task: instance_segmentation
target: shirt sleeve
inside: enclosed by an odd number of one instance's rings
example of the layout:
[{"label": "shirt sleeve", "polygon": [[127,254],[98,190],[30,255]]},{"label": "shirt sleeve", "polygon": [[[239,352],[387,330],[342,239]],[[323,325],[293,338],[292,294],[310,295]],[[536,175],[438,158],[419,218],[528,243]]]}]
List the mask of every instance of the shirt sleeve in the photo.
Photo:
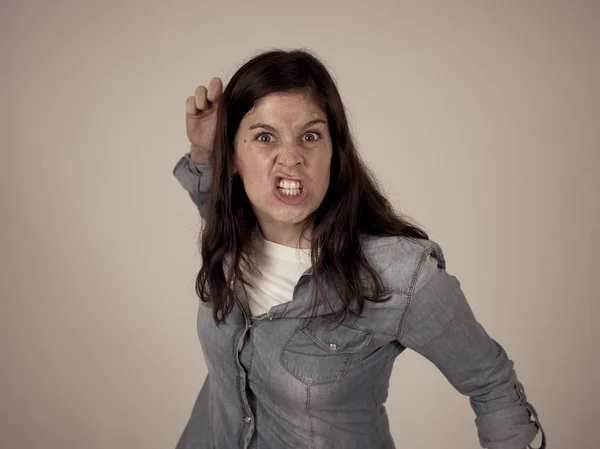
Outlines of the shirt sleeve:
[{"label": "shirt sleeve", "polygon": [[398,340],[402,345],[419,353],[435,364],[457,391],[469,397],[471,406],[476,416],[475,421],[481,446],[490,449],[522,449],[529,447],[539,430],[543,434],[540,449],[546,448],[546,439],[535,409],[528,401],[523,386],[519,381],[513,368],[514,364],[500,344],[490,337],[476,319],[461,289],[459,280],[445,271],[445,262],[440,248],[435,244],[432,249],[425,251],[416,279],[414,293],[409,296],[406,312],[399,327]]},{"label": "shirt sleeve", "polygon": [[191,158],[189,152],[179,160],[173,170],[173,174],[184,188],[189,194],[192,200],[198,208],[201,216],[204,217],[204,211],[205,205],[208,199],[208,191],[212,182],[212,165],[208,164],[201,164],[194,162]]}]

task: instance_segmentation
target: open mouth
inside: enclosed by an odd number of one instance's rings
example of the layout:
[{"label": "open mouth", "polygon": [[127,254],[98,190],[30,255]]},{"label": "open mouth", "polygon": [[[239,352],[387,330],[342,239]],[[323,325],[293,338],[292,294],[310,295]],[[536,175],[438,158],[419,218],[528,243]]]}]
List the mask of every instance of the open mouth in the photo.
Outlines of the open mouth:
[{"label": "open mouth", "polygon": [[276,186],[280,193],[287,196],[296,196],[301,194],[303,190],[303,187],[300,181],[287,179],[280,179]]}]

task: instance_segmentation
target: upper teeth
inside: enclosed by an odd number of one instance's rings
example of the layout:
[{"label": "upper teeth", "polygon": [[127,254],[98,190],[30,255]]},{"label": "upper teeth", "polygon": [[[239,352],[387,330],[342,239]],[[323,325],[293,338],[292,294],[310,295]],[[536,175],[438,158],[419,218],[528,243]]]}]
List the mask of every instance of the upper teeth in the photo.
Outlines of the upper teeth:
[{"label": "upper teeth", "polygon": [[301,188],[301,184],[297,181],[280,180],[278,187],[288,189],[299,189]]}]

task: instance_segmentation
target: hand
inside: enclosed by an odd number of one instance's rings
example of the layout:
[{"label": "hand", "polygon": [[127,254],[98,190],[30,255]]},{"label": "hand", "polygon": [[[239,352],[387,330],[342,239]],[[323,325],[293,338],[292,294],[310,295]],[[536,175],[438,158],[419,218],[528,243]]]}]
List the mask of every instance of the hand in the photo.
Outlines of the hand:
[{"label": "hand", "polygon": [[207,88],[203,86],[196,87],[195,95],[187,98],[186,105],[186,127],[188,139],[191,143],[191,147],[190,154],[193,161],[198,163],[207,164],[211,163],[212,147],[215,131],[218,107],[223,93],[223,88],[221,79],[215,77],[210,80]]}]

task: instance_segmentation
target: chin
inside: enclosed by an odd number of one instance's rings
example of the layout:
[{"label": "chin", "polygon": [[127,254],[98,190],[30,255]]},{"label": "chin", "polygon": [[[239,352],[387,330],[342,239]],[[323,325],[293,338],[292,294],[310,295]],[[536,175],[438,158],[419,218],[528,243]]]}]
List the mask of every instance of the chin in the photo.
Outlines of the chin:
[{"label": "chin", "polygon": [[276,198],[268,198],[267,201],[262,202],[262,207],[255,208],[255,214],[257,213],[269,222],[276,223],[283,225],[297,225],[303,223],[307,218],[312,213],[317,209],[318,205],[314,204],[314,200],[311,198],[306,198],[309,200],[297,205],[290,205],[282,204],[280,200]]},{"label": "chin", "polygon": [[298,224],[303,222],[310,215],[311,211],[305,210],[285,210],[285,208],[282,210],[272,210],[268,214],[273,221],[288,224]]},{"label": "chin", "polygon": [[288,225],[297,224],[304,222],[308,214],[276,214],[271,216],[273,221]]}]

